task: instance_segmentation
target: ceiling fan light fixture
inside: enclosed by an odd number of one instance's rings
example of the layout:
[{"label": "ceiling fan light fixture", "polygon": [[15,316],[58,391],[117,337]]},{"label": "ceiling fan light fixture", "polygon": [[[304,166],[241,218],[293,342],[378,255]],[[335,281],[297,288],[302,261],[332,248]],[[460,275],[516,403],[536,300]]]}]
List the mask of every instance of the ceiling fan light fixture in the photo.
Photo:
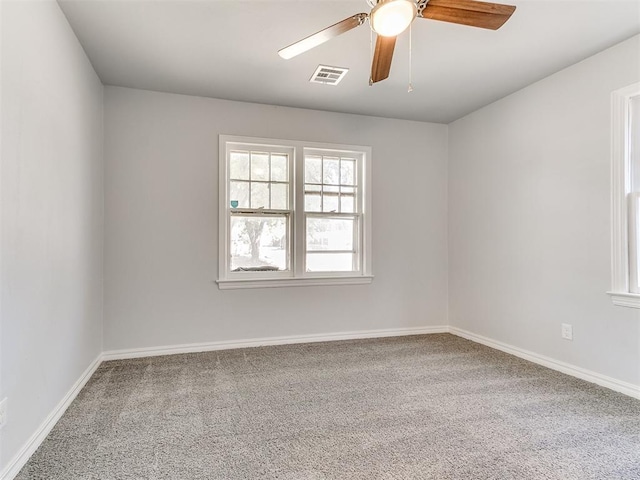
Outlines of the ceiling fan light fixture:
[{"label": "ceiling fan light fixture", "polygon": [[415,1],[411,0],[380,0],[372,10],[370,14],[370,19],[371,27],[378,35],[385,36],[396,36],[406,30],[415,18],[417,14],[417,6]]}]

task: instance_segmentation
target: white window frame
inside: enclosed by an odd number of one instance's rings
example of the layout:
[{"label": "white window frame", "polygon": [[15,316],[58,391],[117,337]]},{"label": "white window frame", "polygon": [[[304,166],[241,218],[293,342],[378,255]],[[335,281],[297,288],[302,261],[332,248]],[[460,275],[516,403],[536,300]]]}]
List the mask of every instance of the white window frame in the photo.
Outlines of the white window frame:
[{"label": "white window frame", "polygon": [[[320,285],[368,284],[372,282],[373,277],[371,261],[372,256],[371,243],[371,148],[366,146],[344,145],[225,135],[219,135],[219,251],[217,284],[220,289],[234,289]],[[290,271],[258,272],[230,272],[230,227],[231,211],[229,195],[230,181],[228,177],[229,153],[235,147],[246,149],[247,146],[278,152],[288,152],[290,160],[289,168],[290,190],[289,201],[290,207],[289,226],[290,232],[289,261]],[[359,268],[357,272],[307,272],[305,267],[306,239],[306,216],[315,214],[304,212],[304,154],[317,152],[346,154],[357,159],[357,176],[358,180],[357,195],[358,228],[357,241]]]},{"label": "white window frame", "polygon": [[634,308],[640,308],[640,293],[637,288],[632,288],[631,285],[637,285],[637,261],[639,253],[637,249],[638,229],[640,227],[638,203],[640,199],[638,193],[632,192],[631,120],[631,100],[635,97],[640,96],[640,82],[613,92],[612,97],[611,119],[612,125],[612,161],[611,166],[612,202],[612,288],[608,293],[615,305]]}]

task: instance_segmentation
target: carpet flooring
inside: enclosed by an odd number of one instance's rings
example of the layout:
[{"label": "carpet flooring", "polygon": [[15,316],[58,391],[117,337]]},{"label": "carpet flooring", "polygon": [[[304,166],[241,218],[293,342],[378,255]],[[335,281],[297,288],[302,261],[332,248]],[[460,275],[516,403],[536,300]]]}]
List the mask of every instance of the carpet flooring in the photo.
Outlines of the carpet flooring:
[{"label": "carpet flooring", "polygon": [[280,346],[104,362],[18,476],[18,480],[204,479],[217,480],[277,479],[286,480],[383,479],[458,480],[475,479],[640,480],[640,401],[451,335],[446,334]]}]

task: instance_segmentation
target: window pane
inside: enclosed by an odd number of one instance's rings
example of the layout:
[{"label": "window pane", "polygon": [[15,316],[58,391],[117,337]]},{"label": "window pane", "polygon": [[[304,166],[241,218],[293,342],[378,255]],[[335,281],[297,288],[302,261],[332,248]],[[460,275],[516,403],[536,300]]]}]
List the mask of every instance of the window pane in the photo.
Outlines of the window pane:
[{"label": "window pane", "polygon": [[288,181],[288,156],[280,154],[272,154],[271,159],[271,181],[281,181],[285,182]]},{"label": "window pane", "polygon": [[323,192],[328,193],[339,193],[340,189],[340,187],[338,186],[323,186]]},{"label": "window pane", "polygon": [[249,156],[248,152],[231,152],[230,157],[230,179],[236,179],[249,180]]},{"label": "window pane", "polygon": [[318,184],[322,183],[322,174],[321,176],[322,162],[321,157],[315,156],[305,156],[305,183],[314,183]]},{"label": "window pane", "polygon": [[348,253],[308,253],[306,256],[306,271],[311,272],[350,271],[354,271],[353,259],[355,255]]},{"label": "window pane", "polygon": [[342,195],[340,198],[340,212],[345,213],[355,213],[354,206],[354,197],[352,196],[346,195]]},{"label": "window pane", "polygon": [[355,160],[342,158],[341,163],[340,177],[341,175],[340,183],[346,185],[355,185]]},{"label": "window pane", "polygon": [[640,95],[630,98],[629,105],[630,112],[629,117],[629,133],[630,147],[629,155],[632,173],[632,191],[640,191],[640,108]]},{"label": "window pane", "polygon": [[249,182],[244,182],[230,181],[230,206],[233,208],[249,208]]},{"label": "window pane", "polygon": [[321,211],[321,196],[313,194],[306,194],[305,197],[305,211],[310,212],[317,212]]},{"label": "window pane", "polygon": [[321,192],[322,187],[319,185],[305,185],[305,192]]},{"label": "window pane", "polygon": [[306,224],[306,232],[307,250],[353,250],[354,223],[356,219],[350,218],[346,219],[326,218],[318,218],[308,217]]},{"label": "window pane", "polygon": [[279,209],[284,210],[288,209],[288,184],[271,184],[271,209]]},{"label": "window pane", "polygon": [[247,269],[260,270],[287,270],[287,217],[259,217],[232,215],[231,220],[231,238],[230,247],[232,271],[239,271]]},{"label": "window pane", "polygon": [[329,195],[325,194],[323,197],[323,212],[338,212],[339,208],[339,199],[338,195]]},{"label": "window pane", "polygon": [[251,180],[258,180],[269,181],[269,154],[252,152],[251,155]]},{"label": "window pane", "polygon": [[331,157],[323,157],[323,183],[328,184],[339,184],[340,172],[339,159]]},{"label": "window pane", "polygon": [[638,244],[640,241],[640,196],[635,193],[629,194],[630,200],[630,207],[629,238],[630,242],[629,255],[631,262],[631,269],[629,277],[630,285],[630,292],[635,293],[640,293],[640,249],[638,249]]},{"label": "window pane", "polygon": [[265,183],[251,183],[251,208],[269,208],[269,184]]}]

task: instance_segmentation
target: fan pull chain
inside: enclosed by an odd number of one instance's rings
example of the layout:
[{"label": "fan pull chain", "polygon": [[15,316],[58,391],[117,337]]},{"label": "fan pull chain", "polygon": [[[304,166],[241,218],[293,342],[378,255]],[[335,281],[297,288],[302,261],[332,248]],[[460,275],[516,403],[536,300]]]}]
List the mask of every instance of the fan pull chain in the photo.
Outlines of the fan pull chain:
[{"label": "fan pull chain", "polygon": [[412,27],[410,23],[409,30],[409,76],[408,93],[411,93],[413,91],[412,80]]}]

